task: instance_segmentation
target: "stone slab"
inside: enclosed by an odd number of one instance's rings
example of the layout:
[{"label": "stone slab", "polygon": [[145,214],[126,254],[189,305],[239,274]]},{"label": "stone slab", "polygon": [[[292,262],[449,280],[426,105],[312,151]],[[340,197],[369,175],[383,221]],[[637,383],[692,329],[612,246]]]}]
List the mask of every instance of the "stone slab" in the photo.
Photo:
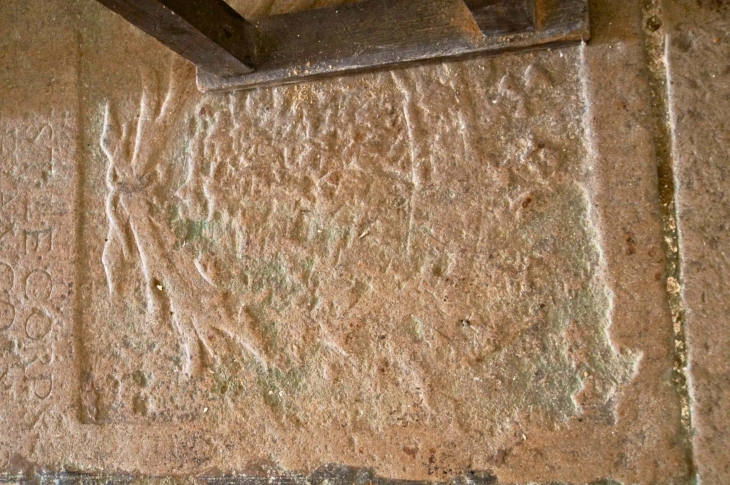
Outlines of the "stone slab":
[{"label": "stone slab", "polygon": [[[45,5],[43,15],[29,15],[30,5],[4,6],[0,15],[0,165],[0,348],[0,466],[8,467],[15,455],[30,456],[33,452],[45,454],[43,443],[60,430],[77,422],[78,355],[75,347],[76,298],[77,204],[78,170],[78,50],[77,29],[65,14],[62,3]],[[45,32],[41,43],[33,32]]]},{"label": "stone slab", "polygon": [[[0,16],[8,68],[1,74],[0,127],[26,137],[3,139],[3,190],[16,189],[34,201],[55,200],[53,254],[43,259],[3,252],[13,282],[0,297],[21,315],[1,332],[7,344],[2,355],[19,384],[1,391],[0,444],[9,481],[20,471],[37,480],[75,479],[55,472],[135,476],[216,476],[237,472],[250,476],[327,477],[326,463],[350,473],[343,481],[386,479],[518,483],[587,483],[605,479],[634,483],[688,483],[692,471],[680,391],[674,379],[675,339],[668,302],[654,132],[641,7],[634,1],[593,3],[595,40],[588,46],[361,75],[295,86],[221,95],[197,93],[193,69],[92,1],[11,1]],[[48,174],[26,175],[50,151],[60,163]],[[30,248],[44,249],[45,226],[32,226]],[[46,28],[51,39],[27,36],[22,26]],[[53,393],[48,396],[35,379],[52,373]],[[23,354],[35,348],[56,349],[51,358]],[[46,138],[39,122],[52,124],[55,144]],[[264,4],[242,3],[237,7],[266,12]],[[28,362],[46,366],[36,377]],[[15,212],[8,220],[24,231]]]},{"label": "stone slab", "polygon": [[667,56],[670,76],[669,86],[677,194],[677,221],[679,233],[682,270],[682,293],[685,304],[688,333],[693,411],[695,455],[700,481],[704,484],[721,484],[730,482],[730,342],[728,316],[730,312],[730,286],[728,282],[730,245],[730,182],[727,174],[730,151],[730,4],[721,1],[679,2],[665,3],[668,39]]}]

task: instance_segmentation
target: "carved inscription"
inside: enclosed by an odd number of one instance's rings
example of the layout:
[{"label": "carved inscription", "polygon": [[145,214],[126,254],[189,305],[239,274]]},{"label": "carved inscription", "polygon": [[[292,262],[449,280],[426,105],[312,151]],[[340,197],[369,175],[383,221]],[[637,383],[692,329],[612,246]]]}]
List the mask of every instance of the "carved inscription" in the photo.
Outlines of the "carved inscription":
[{"label": "carved inscription", "polygon": [[54,253],[54,233],[61,217],[68,213],[68,198],[61,193],[69,190],[67,177],[59,178],[54,127],[37,116],[30,120],[0,119],[0,392],[5,403],[15,402],[29,417],[43,412],[38,404],[50,398],[54,391],[54,377],[60,328],[64,327],[63,315],[68,294],[67,282],[56,272],[59,255]]},{"label": "carved inscription", "polygon": [[[615,352],[607,336],[611,298],[601,278],[601,260],[583,181],[585,150],[580,136],[582,104],[563,101],[578,98],[577,61],[553,55],[548,68],[525,57],[506,57],[498,70],[489,59],[210,98],[182,91],[176,76],[150,78],[135,105],[112,100],[100,107],[99,145],[105,164],[103,200],[103,247],[89,263],[97,282],[84,341],[90,355],[84,386],[83,411],[89,422],[193,419],[220,412],[247,430],[256,424],[245,416],[294,421],[301,430],[351,429],[366,434],[405,427],[416,433],[425,428],[506,435],[528,409],[550,424],[581,414],[605,421],[614,420],[613,395],[635,373],[636,355]],[[40,335],[47,328],[39,315],[32,328]]]}]

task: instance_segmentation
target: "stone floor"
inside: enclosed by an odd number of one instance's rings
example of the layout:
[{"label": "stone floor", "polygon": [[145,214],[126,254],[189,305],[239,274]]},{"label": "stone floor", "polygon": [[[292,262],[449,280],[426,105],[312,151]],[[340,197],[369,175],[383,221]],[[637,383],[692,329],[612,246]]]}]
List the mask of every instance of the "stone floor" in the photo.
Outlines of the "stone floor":
[{"label": "stone floor", "polygon": [[[257,91],[203,95],[196,91],[193,68],[91,0],[5,0],[0,7],[0,466],[0,483],[402,483],[406,480],[484,484],[654,484],[730,484],[730,133],[730,3],[726,0],[591,0],[592,40],[586,45],[367,74]],[[306,0],[237,0],[229,2],[247,17],[336,3]]]}]

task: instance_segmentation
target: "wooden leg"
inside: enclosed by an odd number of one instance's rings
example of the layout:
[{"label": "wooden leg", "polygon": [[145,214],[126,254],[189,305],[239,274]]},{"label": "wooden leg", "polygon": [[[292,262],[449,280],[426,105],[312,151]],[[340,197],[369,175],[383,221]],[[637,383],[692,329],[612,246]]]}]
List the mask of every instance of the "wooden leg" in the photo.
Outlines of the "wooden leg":
[{"label": "wooden leg", "polygon": [[217,76],[230,76],[253,72],[255,36],[254,27],[222,0],[98,0],[98,1],[162,43],[206,71]]}]

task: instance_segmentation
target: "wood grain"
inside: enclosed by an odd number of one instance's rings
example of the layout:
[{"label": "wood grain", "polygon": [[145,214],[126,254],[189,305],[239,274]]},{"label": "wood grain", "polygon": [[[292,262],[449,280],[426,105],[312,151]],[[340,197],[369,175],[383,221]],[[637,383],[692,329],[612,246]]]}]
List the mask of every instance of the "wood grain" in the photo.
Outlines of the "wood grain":
[{"label": "wood grain", "polygon": [[219,77],[198,68],[198,86],[201,91],[226,91],[301,82],[307,80],[385,68],[408,63],[482,55],[494,55],[506,51],[573,44],[589,38],[589,25],[587,0],[438,0],[368,0],[358,3],[297,13],[265,17],[252,22],[259,33],[255,72],[239,76]]},{"label": "wood grain", "polygon": [[571,43],[587,39],[589,35],[587,0],[368,0],[339,6],[266,17],[246,21],[222,0],[97,0],[197,65],[198,69],[197,83],[201,91],[224,91],[299,82],[305,80],[437,59],[494,54],[505,51]]},{"label": "wood grain", "polygon": [[101,3],[162,43],[206,71],[219,76],[228,76],[253,72],[254,34],[252,25],[222,0],[97,0]]}]

